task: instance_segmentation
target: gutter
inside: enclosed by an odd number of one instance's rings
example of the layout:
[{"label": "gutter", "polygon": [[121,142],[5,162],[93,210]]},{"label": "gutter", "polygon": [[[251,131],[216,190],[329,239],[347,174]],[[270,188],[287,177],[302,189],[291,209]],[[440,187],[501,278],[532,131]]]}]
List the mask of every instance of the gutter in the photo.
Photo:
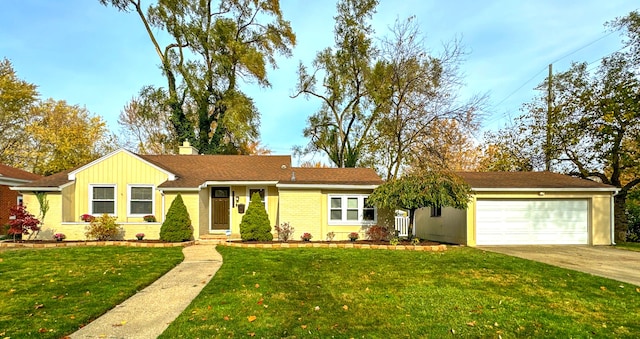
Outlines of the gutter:
[{"label": "gutter", "polygon": [[614,217],[615,209],[615,204],[614,197],[619,194],[619,190],[615,190],[611,196],[610,201],[610,221],[611,245],[615,246],[616,245],[615,240],[615,215]]}]

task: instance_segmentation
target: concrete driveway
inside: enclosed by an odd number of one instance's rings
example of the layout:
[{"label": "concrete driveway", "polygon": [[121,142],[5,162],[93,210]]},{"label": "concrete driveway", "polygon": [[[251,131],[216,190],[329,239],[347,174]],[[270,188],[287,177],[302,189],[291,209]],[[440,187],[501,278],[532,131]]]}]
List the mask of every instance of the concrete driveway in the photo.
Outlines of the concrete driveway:
[{"label": "concrete driveway", "polygon": [[541,262],[560,267],[575,270],[640,286],[640,252],[629,251],[606,246],[570,246],[548,245],[537,245],[533,246],[478,246],[479,249],[505,254],[522,258]]}]

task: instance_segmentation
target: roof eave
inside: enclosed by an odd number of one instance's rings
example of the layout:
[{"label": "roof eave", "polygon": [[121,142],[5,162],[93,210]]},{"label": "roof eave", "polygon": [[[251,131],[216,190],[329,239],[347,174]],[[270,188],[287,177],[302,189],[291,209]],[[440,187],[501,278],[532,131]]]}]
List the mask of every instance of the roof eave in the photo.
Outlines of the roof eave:
[{"label": "roof eave", "polygon": [[62,191],[62,187],[56,186],[58,187],[31,187],[13,186],[15,187],[10,187],[10,190],[16,191],[33,192],[58,192]]},{"label": "roof eave", "polygon": [[552,192],[616,192],[620,190],[616,187],[586,188],[545,188],[541,187],[537,188],[481,188],[471,187],[472,191],[477,192],[494,192],[498,191],[507,192],[537,192],[541,191]]},{"label": "roof eave", "polygon": [[376,189],[379,185],[375,184],[309,184],[299,183],[295,184],[287,183],[280,183],[276,185],[277,188],[294,189],[323,189],[346,190],[371,189]]}]

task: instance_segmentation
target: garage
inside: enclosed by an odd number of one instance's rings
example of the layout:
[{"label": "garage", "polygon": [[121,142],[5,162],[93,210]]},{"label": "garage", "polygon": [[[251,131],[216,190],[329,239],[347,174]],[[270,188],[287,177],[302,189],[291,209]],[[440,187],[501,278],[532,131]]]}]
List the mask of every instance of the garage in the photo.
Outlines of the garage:
[{"label": "garage", "polygon": [[418,209],[415,216],[416,236],[420,238],[439,242],[471,246],[496,245],[613,245],[614,225],[614,196],[619,190],[615,187],[591,180],[577,178],[552,172],[457,172],[458,176],[469,185],[471,191],[468,204],[466,209],[442,208],[440,215],[431,213],[429,208]]},{"label": "garage", "polygon": [[476,245],[530,245],[553,244],[589,244],[589,201],[585,199],[478,199],[476,203]]}]

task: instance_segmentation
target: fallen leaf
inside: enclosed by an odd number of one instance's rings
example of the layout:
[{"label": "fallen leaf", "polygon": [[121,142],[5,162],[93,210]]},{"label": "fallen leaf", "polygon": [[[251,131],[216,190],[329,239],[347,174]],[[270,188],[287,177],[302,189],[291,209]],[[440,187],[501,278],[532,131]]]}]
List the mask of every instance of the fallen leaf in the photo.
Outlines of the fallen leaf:
[{"label": "fallen leaf", "polygon": [[259,284],[255,284],[255,288],[259,288],[261,286]]},{"label": "fallen leaf", "polygon": [[41,333],[47,333],[48,331],[47,329],[43,328],[39,328],[38,332]]},{"label": "fallen leaf", "polygon": [[600,288],[603,292],[604,290],[605,292],[606,288],[605,286],[601,286]]},{"label": "fallen leaf", "polygon": [[301,325],[302,330],[303,329],[305,329],[309,326],[305,325]]},{"label": "fallen leaf", "polygon": [[257,303],[258,305],[262,305],[263,303],[263,298],[261,298]]},{"label": "fallen leaf", "polygon": [[256,320],[257,318],[256,316],[252,315],[250,316],[247,317],[247,318],[249,322],[252,322]]},{"label": "fallen leaf", "polygon": [[50,279],[50,282],[53,283],[54,281],[54,279]]},{"label": "fallen leaf", "polygon": [[35,306],[34,309],[37,309],[44,308],[44,304],[39,304]]},{"label": "fallen leaf", "polygon": [[466,325],[471,326],[469,327],[474,327],[476,325],[476,321],[474,321],[466,323]]},{"label": "fallen leaf", "polygon": [[255,332],[250,332],[247,334],[251,337],[254,337],[255,336]]},{"label": "fallen leaf", "polygon": [[455,329],[451,329],[450,331],[453,335],[454,334],[456,333]]},{"label": "fallen leaf", "polygon": [[343,305],[342,309],[343,307],[343,310],[347,310],[350,308],[346,305]]},{"label": "fallen leaf", "polygon": [[208,310],[211,310],[212,307],[209,305],[207,307]]},{"label": "fallen leaf", "polygon": [[224,315],[223,320],[228,321],[231,319],[227,316],[225,316]]},{"label": "fallen leaf", "polygon": [[71,314],[70,319],[75,319],[75,317],[76,316],[72,315]]},{"label": "fallen leaf", "polygon": [[[0,262],[3,262],[3,258],[0,258]],[[5,335],[2,333],[0,333],[0,335]]]},{"label": "fallen leaf", "polygon": [[636,292],[640,293],[640,288],[636,288]]},{"label": "fallen leaf", "polygon": [[314,310],[317,311],[321,310],[320,309],[320,307],[319,306],[315,306]]}]

